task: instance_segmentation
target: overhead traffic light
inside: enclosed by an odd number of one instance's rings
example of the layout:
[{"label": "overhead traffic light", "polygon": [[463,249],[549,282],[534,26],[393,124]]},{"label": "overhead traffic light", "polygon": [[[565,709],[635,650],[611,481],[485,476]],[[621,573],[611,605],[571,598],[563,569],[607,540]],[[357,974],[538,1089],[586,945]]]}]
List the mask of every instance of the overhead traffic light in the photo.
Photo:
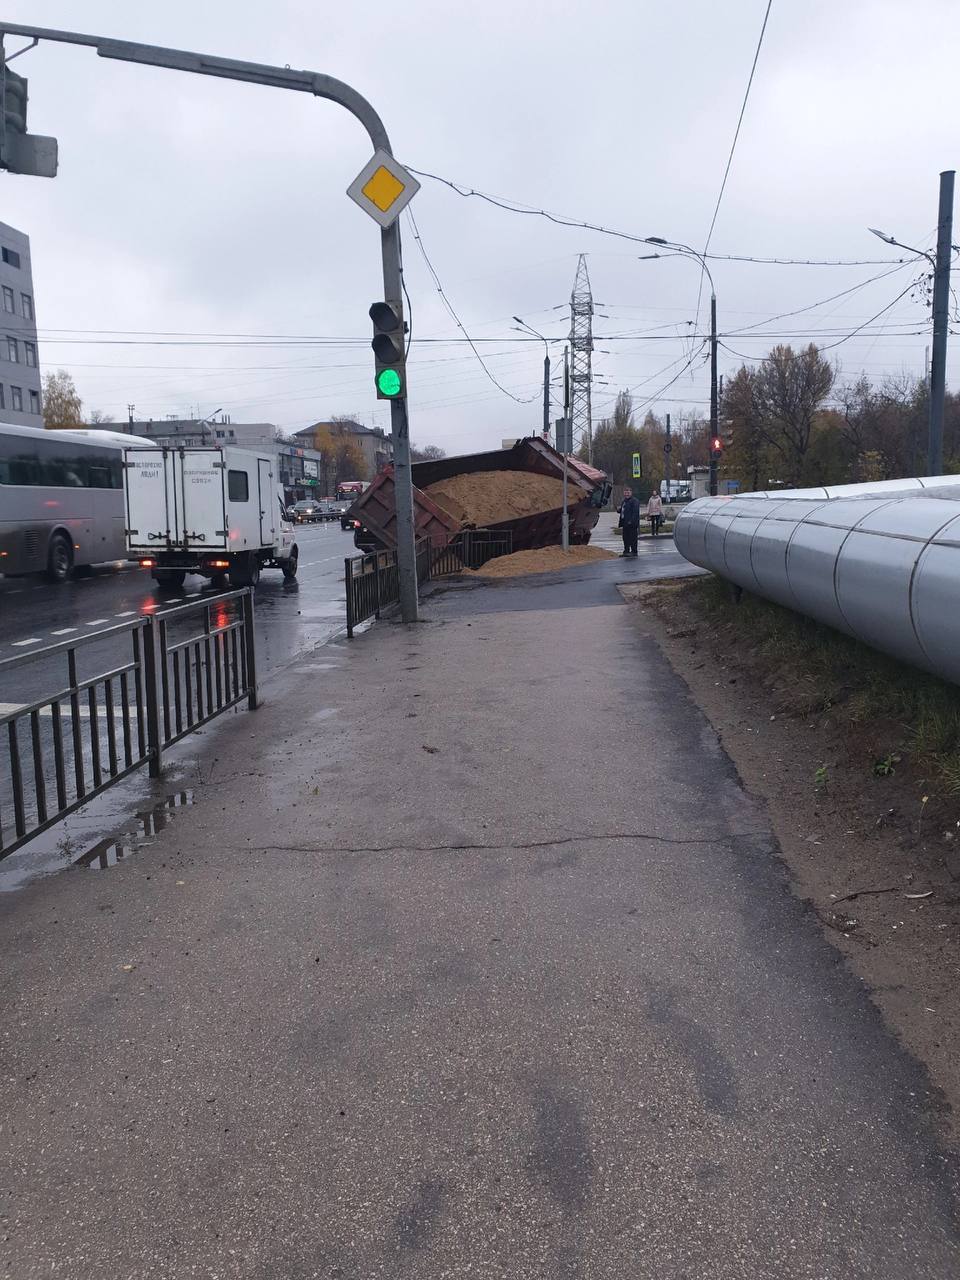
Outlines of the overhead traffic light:
[{"label": "overhead traffic light", "polygon": [[0,103],[2,107],[0,114],[0,169],[16,173],[50,177],[56,177],[58,157],[58,147],[56,138],[27,134],[26,129],[27,107],[27,79],[10,71],[3,59],[0,49]]},{"label": "overhead traffic light", "polygon": [[401,305],[383,301],[373,303],[368,312],[374,326],[374,335],[372,343],[376,364],[375,383],[378,398],[393,400],[402,398],[406,395],[404,336],[404,325]]},{"label": "overhead traffic light", "polygon": [[711,436],[710,447],[711,455],[715,458],[719,458],[723,450],[723,441],[719,435]]}]

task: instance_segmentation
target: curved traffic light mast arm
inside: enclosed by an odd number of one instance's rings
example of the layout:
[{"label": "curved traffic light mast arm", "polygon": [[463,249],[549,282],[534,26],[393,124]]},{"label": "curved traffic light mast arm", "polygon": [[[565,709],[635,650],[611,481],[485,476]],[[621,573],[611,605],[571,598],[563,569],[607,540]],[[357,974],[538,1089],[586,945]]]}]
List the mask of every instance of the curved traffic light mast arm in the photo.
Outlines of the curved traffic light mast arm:
[{"label": "curved traffic light mast arm", "polygon": [[[393,156],[388,135],[380,117],[369,102],[351,86],[326,74],[250,62],[79,33],[0,21],[0,43],[5,35],[22,36],[35,42],[44,40],[93,48],[101,57],[303,92],[339,103],[364,126],[374,148]],[[402,621],[415,623],[418,613],[414,524],[408,424],[404,381],[404,395],[391,400],[391,423],[394,451],[397,553]],[[399,223],[395,220],[381,231],[383,281],[386,301],[402,308],[402,278]]]}]

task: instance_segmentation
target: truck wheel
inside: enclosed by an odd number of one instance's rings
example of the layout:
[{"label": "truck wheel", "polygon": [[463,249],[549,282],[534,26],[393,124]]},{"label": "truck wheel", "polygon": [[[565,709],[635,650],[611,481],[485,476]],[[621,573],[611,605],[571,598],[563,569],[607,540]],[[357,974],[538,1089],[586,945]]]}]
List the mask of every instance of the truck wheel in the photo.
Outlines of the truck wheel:
[{"label": "truck wheel", "polygon": [[253,588],[257,584],[260,574],[260,563],[258,558],[250,553],[236,557],[229,571],[229,579],[231,587],[236,588],[249,586]]},{"label": "truck wheel", "polygon": [[222,572],[218,572],[211,575],[210,580],[210,584],[212,588],[218,591],[222,591],[226,588],[227,582],[227,574]]},{"label": "truck wheel", "polygon": [[170,590],[177,589],[183,586],[186,574],[185,571],[154,569],[151,574],[153,579],[162,590]]},{"label": "truck wheel", "polygon": [[49,580],[58,583],[66,581],[70,576],[73,566],[73,546],[64,534],[56,534],[51,540],[49,548],[46,574]]},{"label": "truck wheel", "polygon": [[298,552],[295,548],[289,557],[282,565],[283,578],[287,581],[293,581],[297,578],[298,564]]}]

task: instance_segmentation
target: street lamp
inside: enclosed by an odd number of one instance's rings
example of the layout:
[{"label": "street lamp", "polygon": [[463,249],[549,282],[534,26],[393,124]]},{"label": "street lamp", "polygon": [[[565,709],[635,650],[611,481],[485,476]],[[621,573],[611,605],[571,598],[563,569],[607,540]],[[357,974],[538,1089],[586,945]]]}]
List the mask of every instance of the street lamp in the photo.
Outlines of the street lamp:
[{"label": "street lamp", "polygon": [[546,338],[518,316],[512,316],[517,324],[544,342],[544,359],[543,404],[543,434],[546,439],[549,435],[550,419],[550,360],[548,342]]},{"label": "street lamp", "polygon": [[207,431],[211,431],[211,420],[215,418],[217,413],[223,412],[222,407],[215,410],[211,413],[200,419],[200,424]]},{"label": "street lamp", "polygon": [[927,472],[931,475],[943,474],[943,429],[950,278],[950,262],[952,233],[953,171],[945,171],[940,174],[940,193],[936,258],[927,251],[908,246],[889,234],[874,228],[867,229],[886,243],[925,258],[932,266],[934,275],[932,356],[929,386]]},{"label": "street lamp", "polygon": [[[651,236],[644,239],[646,243],[665,247],[681,255],[689,255],[699,262],[710,283],[711,288],[710,311],[711,320],[710,353],[711,384],[710,393],[710,437],[711,445],[709,453],[710,463],[709,488],[711,496],[718,496],[718,457],[712,443],[718,439],[718,371],[717,367],[718,349],[716,307],[716,296],[714,282],[704,254],[683,243],[669,241],[663,238]],[[659,257],[663,255],[656,254],[650,256]]]}]

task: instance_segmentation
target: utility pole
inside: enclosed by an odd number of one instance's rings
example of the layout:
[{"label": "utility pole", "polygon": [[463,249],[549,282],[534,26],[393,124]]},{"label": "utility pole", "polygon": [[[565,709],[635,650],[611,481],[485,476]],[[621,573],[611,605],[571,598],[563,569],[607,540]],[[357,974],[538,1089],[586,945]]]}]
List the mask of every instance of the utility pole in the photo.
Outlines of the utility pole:
[{"label": "utility pole", "polygon": [[940,178],[936,263],[934,276],[932,360],[930,378],[930,405],[928,459],[928,474],[939,475],[943,473],[943,429],[945,390],[945,380],[950,284],[950,267],[952,247],[952,223],[954,196],[954,171],[941,171]]},{"label": "utility pole", "polygon": [[940,172],[936,258],[926,251],[907,245],[888,233],[873,227],[867,229],[885,243],[906,249],[919,257],[925,257],[934,271],[932,361],[929,371],[929,389],[927,475],[938,475],[943,473],[943,426],[945,391],[945,373],[948,329],[950,285],[950,261],[952,249],[952,225],[955,171],[949,170]]},{"label": "utility pole", "polygon": [[671,416],[669,412],[666,413],[666,439],[663,449],[665,457],[664,464],[664,468],[667,487],[667,501],[669,504],[671,497],[671,473],[672,465],[671,456],[672,452],[671,429]]},{"label": "utility pole", "polygon": [[[367,131],[377,159],[382,156],[390,166],[387,179],[393,178],[392,199],[380,204],[368,197],[365,209],[380,223],[384,298],[398,309],[402,322],[402,278],[398,215],[420,185],[392,160],[392,148],[385,127],[372,105],[349,84],[321,73],[243,61],[74,32],[28,26],[0,21],[0,69],[4,93],[0,108],[0,169],[53,177],[57,167],[57,147],[54,139],[33,137],[25,132],[27,92],[26,81],[6,70],[2,47],[3,35],[20,35],[35,43],[44,40],[93,48],[100,57],[308,93],[337,103],[351,113]],[[401,615],[404,623],[418,620],[418,604],[406,378],[403,372],[399,391],[390,397],[394,460],[397,554]],[[17,109],[8,111],[8,95]],[[376,193],[382,198],[383,184]]]},{"label": "utility pole", "polygon": [[519,326],[540,339],[544,344],[544,370],[543,393],[543,418],[542,431],[544,438],[548,438],[550,429],[550,372],[551,366],[548,341],[545,337],[519,317],[515,316],[513,318]]},{"label": "utility pole", "polygon": [[710,302],[711,330],[710,345],[711,356],[710,363],[710,450],[709,491],[711,496],[718,496],[718,470],[719,456],[714,444],[718,437],[718,415],[719,411],[717,362],[718,356],[716,301],[715,294],[712,290]]},{"label": "utility pole", "polygon": [[568,479],[568,458],[566,445],[572,446],[572,430],[570,396],[570,388],[571,384],[568,354],[568,348],[564,347],[564,430],[566,438],[563,452],[562,491],[562,537],[561,544],[564,551],[569,550]]},{"label": "utility pole", "polygon": [[592,464],[592,361],[593,341],[592,332],[593,298],[585,254],[580,254],[571,299],[571,328],[570,337],[571,359],[571,414],[574,439],[579,438],[587,443],[587,461]]}]

